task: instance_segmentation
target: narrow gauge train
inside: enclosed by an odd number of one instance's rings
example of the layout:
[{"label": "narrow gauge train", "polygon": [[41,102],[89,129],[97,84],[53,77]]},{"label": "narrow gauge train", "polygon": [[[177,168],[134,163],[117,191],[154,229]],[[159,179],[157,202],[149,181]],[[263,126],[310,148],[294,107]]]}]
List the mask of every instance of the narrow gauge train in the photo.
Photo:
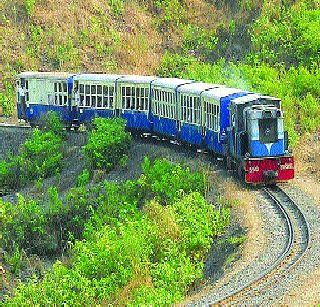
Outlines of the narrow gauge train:
[{"label": "narrow gauge train", "polygon": [[157,134],[206,149],[224,158],[228,168],[234,168],[245,182],[254,184],[286,181],[294,177],[294,160],[288,149],[288,135],[284,130],[283,115],[280,99],[261,95],[238,89],[195,81],[172,78],[160,78],[149,76],[59,73],[39,72],[23,72],[17,78],[17,96],[18,118],[35,125],[43,114],[50,110],[56,111],[64,122],[67,128],[91,121],[95,117],[121,117],[126,119],[128,129]]}]

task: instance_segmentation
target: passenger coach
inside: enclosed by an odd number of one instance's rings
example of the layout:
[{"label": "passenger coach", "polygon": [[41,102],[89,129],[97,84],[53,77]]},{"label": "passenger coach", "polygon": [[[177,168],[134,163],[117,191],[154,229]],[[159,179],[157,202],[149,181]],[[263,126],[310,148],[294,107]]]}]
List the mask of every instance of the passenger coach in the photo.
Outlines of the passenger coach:
[{"label": "passenger coach", "polygon": [[91,121],[95,117],[102,117],[109,118],[115,116],[117,107],[116,104],[116,82],[124,77],[121,75],[89,74],[79,74],[74,77],[73,92],[73,110],[75,113],[75,124],[79,124]]},{"label": "passenger coach", "polygon": [[73,79],[74,75],[69,73],[61,72],[54,73],[50,72],[24,72],[19,74],[17,80],[17,100],[18,118],[27,120],[32,125],[37,123],[43,114],[44,114],[51,110],[57,112],[66,125],[72,122],[71,102],[71,98]]},{"label": "passenger coach", "polygon": [[150,111],[151,89],[151,85],[154,80],[156,80],[156,77],[148,76],[137,76],[134,75],[130,76],[125,76],[116,81],[117,93],[117,109],[121,117],[127,120],[127,127],[130,129],[138,129],[142,131],[151,132],[152,130],[152,125],[150,119],[151,115]]}]

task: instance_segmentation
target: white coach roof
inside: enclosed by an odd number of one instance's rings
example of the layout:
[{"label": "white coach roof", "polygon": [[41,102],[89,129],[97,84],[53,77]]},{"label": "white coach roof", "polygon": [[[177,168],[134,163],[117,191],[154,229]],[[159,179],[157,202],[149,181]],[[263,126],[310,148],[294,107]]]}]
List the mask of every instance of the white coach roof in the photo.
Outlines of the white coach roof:
[{"label": "white coach roof", "polygon": [[188,84],[182,86],[178,88],[178,92],[180,93],[193,94],[200,94],[205,91],[211,89],[219,87],[225,87],[222,85],[213,84],[207,83],[199,82],[196,82]]},{"label": "white coach roof", "polygon": [[66,72],[22,72],[16,77],[21,78],[25,78],[46,79],[66,79],[75,74],[73,74]]},{"label": "white coach roof", "polygon": [[123,77],[119,80],[119,83],[133,83],[138,84],[150,83],[154,80],[158,78],[154,76],[148,76],[132,75],[128,75]]},{"label": "white coach roof", "polygon": [[152,82],[152,85],[155,87],[160,87],[172,89],[176,89],[176,87],[186,84],[194,83],[196,81],[176,78],[159,78]]},{"label": "white coach roof", "polygon": [[216,100],[220,100],[221,98],[226,97],[233,94],[240,93],[247,93],[247,91],[242,90],[234,88],[227,88],[221,87],[223,88],[219,88],[211,89],[205,92],[203,92],[202,97],[207,98],[212,98]]},{"label": "white coach roof", "polygon": [[74,80],[83,81],[107,81],[114,82],[118,79],[124,77],[123,75],[105,74],[80,74],[76,76],[75,76]]}]

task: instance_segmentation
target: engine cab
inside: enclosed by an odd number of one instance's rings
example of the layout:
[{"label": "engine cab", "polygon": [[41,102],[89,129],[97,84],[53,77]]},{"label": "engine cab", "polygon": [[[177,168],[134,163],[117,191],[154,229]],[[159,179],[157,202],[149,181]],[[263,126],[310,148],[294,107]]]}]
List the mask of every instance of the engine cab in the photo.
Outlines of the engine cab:
[{"label": "engine cab", "polygon": [[228,135],[228,147],[229,153],[236,165],[239,174],[247,183],[271,183],[285,181],[294,178],[294,160],[288,149],[288,134],[284,129],[284,118],[280,100],[274,97],[262,96],[254,94],[250,94],[244,97],[234,99],[231,103],[230,108],[231,125]]}]

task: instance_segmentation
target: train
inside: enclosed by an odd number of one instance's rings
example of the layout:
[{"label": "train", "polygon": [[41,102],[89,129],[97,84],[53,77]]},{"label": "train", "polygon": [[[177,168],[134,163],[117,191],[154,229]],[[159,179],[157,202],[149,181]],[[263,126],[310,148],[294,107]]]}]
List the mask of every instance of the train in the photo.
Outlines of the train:
[{"label": "train", "polygon": [[17,102],[18,118],[27,122],[32,126],[37,125],[41,117],[49,111],[55,111],[64,123],[67,129],[73,127],[77,129],[80,125],[90,123],[94,117],[110,118],[115,117],[125,118],[127,125],[127,129],[141,133],[147,132],[207,150],[213,154],[222,157],[228,169],[234,169],[241,180],[249,184],[259,184],[285,182],[294,178],[294,158],[288,147],[288,133],[284,129],[284,115],[280,99],[223,85],[206,83],[200,81],[175,78],[163,78],[152,76],[99,74],[93,73],[40,72],[22,72],[17,77]]}]

